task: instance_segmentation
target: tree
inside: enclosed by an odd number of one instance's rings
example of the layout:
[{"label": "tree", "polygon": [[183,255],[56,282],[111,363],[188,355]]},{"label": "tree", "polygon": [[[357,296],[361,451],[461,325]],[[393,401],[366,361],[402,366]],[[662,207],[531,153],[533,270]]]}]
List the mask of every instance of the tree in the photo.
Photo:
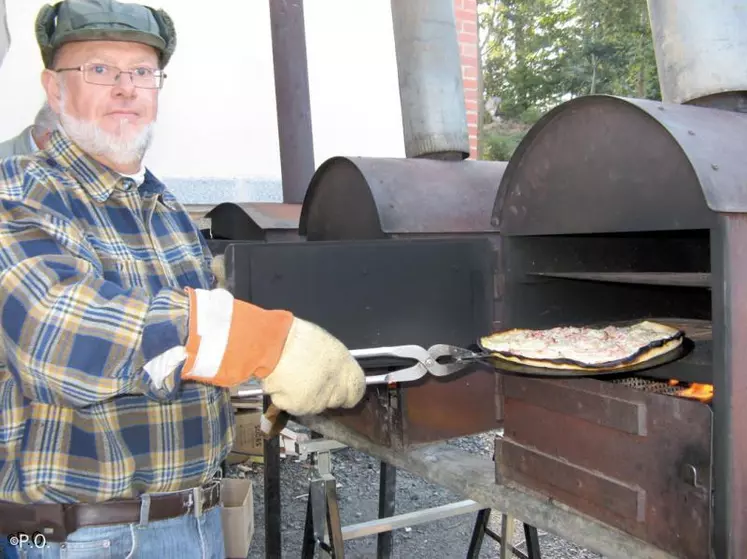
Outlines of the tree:
[{"label": "tree", "polygon": [[646,0],[478,0],[483,97],[487,99],[498,99],[498,113],[507,124],[480,142],[486,146],[488,157],[507,158],[527,128],[520,129],[518,137],[514,123],[533,124],[541,114],[561,102],[581,95],[602,94],[654,99],[661,98]]},{"label": "tree", "polygon": [[501,112],[506,118],[518,118],[529,109],[536,108],[544,111],[563,100],[580,95],[599,93],[659,99],[660,95],[646,0],[479,0],[481,41],[480,48],[483,65],[483,85],[486,96],[500,98]]},{"label": "tree", "polygon": [[544,107],[559,100],[568,56],[571,51],[569,40],[572,36],[566,29],[571,18],[571,12],[563,8],[564,0],[480,0],[481,52],[483,62],[484,88],[487,95],[501,98],[501,113],[510,118],[517,118],[529,109],[539,106]]},{"label": "tree", "polygon": [[571,93],[575,95],[601,93],[640,98],[660,98],[658,79],[646,0],[573,0],[577,18],[576,25],[581,45],[575,71],[576,81],[571,84]]}]

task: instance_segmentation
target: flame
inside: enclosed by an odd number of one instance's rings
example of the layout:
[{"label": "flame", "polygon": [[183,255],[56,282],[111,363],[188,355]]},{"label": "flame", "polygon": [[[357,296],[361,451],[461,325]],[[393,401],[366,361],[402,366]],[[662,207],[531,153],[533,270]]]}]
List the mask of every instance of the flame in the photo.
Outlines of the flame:
[{"label": "flame", "polygon": [[[681,390],[675,394],[676,396],[695,399],[707,403],[711,401],[713,397],[714,389],[713,385],[709,384],[692,383],[688,387]],[[676,386],[680,384],[677,380],[672,379],[668,382],[670,386]]]}]

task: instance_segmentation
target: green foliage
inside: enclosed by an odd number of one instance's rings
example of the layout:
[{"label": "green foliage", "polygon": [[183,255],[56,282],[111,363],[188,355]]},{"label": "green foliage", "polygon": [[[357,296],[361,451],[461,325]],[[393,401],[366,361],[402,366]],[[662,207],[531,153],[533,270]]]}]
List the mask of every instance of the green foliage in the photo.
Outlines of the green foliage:
[{"label": "green foliage", "polygon": [[[478,0],[480,15],[481,51],[483,62],[483,85],[485,98],[499,97],[501,117],[527,123],[535,122],[540,114],[564,100],[587,94],[606,94],[653,99],[660,99],[660,94],[646,0]],[[494,140],[484,138],[487,147]]]},{"label": "green foliage", "polygon": [[524,122],[520,120],[486,125],[483,129],[481,148],[481,159],[495,161],[508,161],[516,149],[526,133],[541,115],[537,110],[529,110],[522,114]]},{"label": "green foliage", "polygon": [[485,160],[494,161],[508,161],[523,137],[524,131],[508,133],[494,132],[486,133],[483,138],[483,142],[481,158]]}]

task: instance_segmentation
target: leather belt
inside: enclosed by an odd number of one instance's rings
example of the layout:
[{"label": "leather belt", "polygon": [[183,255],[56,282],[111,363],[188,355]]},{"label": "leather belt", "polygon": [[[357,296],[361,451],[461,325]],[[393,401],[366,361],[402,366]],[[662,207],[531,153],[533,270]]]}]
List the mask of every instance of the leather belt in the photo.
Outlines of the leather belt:
[{"label": "leather belt", "polygon": [[[30,537],[37,532],[43,534],[48,542],[64,542],[69,534],[82,527],[118,524],[136,524],[141,521],[142,498],[135,498],[110,501],[92,504],[19,504],[0,501],[0,535],[26,534]],[[214,480],[197,489],[150,496],[148,521],[153,522],[206,511],[221,504],[221,480]]]}]

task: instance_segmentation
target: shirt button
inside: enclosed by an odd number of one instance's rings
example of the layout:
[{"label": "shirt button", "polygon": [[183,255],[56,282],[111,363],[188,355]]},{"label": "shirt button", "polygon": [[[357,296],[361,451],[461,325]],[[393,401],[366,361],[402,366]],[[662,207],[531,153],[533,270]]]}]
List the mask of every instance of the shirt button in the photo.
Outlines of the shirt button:
[{"label": "shirt button", "polygon": [[125,191],[130,191],[134,184],[132,180],[128,179],[126,179],[123,184],[123,187]]}]

